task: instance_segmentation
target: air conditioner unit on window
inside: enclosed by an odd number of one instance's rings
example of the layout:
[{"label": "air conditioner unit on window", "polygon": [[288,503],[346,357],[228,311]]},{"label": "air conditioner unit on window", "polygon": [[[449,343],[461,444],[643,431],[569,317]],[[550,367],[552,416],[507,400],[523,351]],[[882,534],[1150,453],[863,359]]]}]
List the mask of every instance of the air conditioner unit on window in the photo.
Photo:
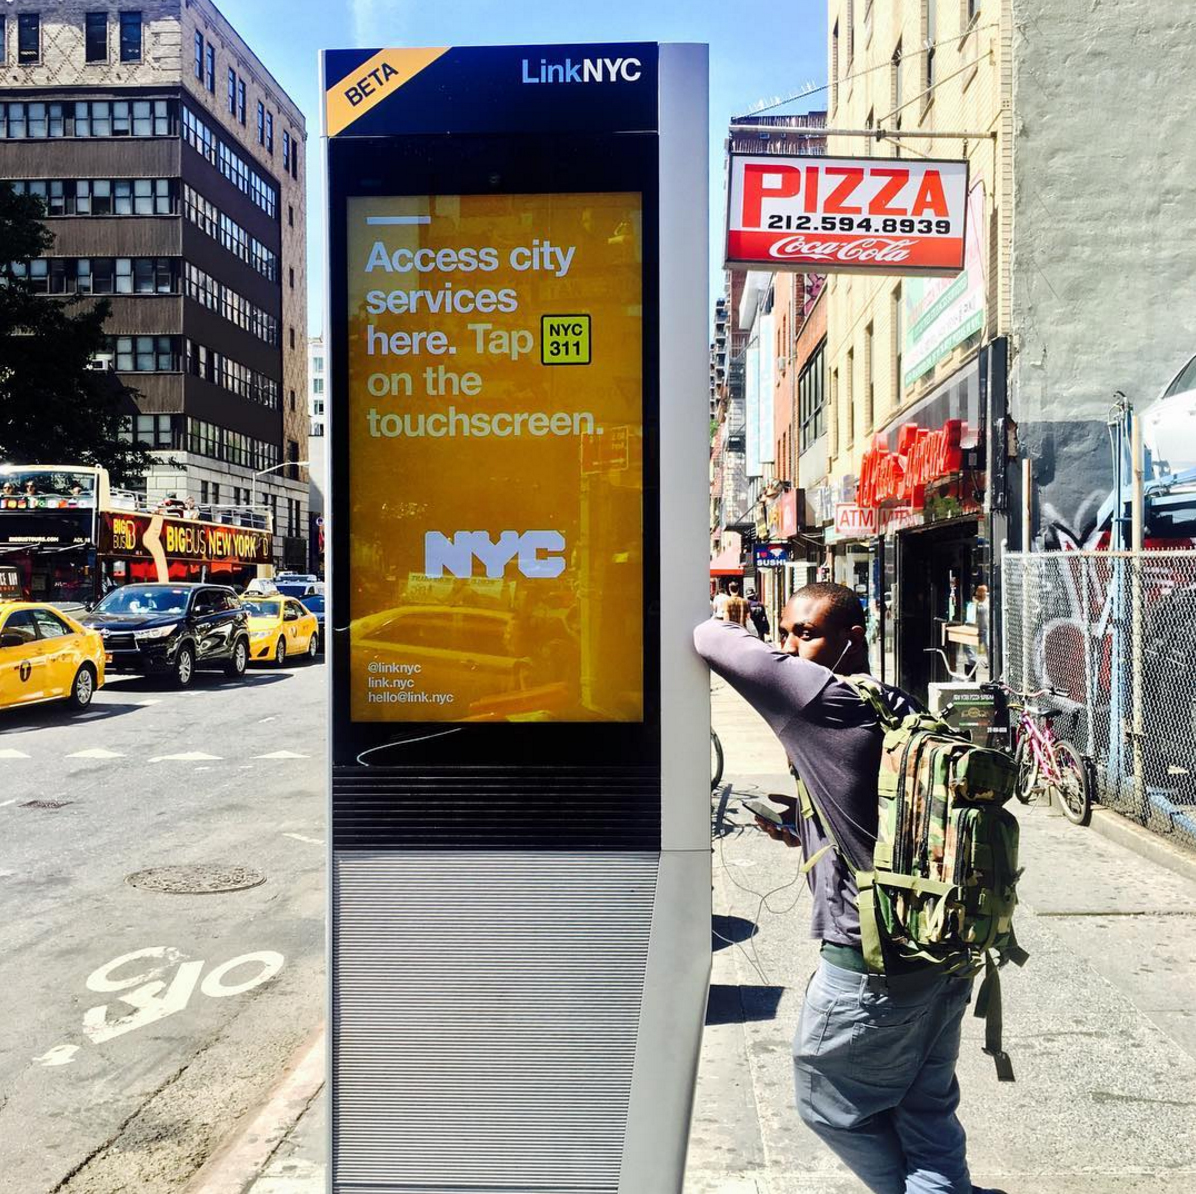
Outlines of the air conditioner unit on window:
[{"label": "air conditioner unit on window", "polygon": [[88,364],[87,368],[92,371],[110,371],[114,369],[114,353],[97,353],[91,359]]}]

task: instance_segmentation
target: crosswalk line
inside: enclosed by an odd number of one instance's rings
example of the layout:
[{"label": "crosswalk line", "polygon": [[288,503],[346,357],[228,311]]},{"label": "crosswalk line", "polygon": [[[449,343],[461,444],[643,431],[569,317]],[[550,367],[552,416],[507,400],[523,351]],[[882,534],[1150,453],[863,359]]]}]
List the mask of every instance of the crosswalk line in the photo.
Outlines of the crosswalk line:
[{"label": "crosswalk line", "polygon": [[0,759],[27,759],[31,757],[27,754],[18,750],[8,748],[6,749],[0,749]]},{"label": "crosswalk line", "polygon": [[152,757],[148,761],[154,763],[166,761],[201,762],[206,761],[218,761],[223,757],[201,752],[186,752]]},{"label": "crosswalk line", "polygon": [[280,750],[270,753],[252,757],[261,760],[300,759],[306,759],[311,757],[310,755],[297,753],[286,750]]},{"label": "crosswalk line", "polygon": [[108,759],[123,758],[127,756],[121,752],[116,752],[108,750],[104,748],[93,748],[72,753],[66,756],[67,758],[80,759]]}]

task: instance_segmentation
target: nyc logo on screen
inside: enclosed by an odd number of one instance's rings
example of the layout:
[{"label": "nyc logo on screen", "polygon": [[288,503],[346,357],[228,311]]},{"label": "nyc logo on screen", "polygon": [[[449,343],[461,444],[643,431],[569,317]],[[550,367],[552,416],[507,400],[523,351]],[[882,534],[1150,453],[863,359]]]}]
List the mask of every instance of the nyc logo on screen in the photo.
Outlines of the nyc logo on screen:
[{"label": "nyc logo on screen", "polygon": [[562,554],[565,549],[565,538],[559,532],[548,530],[532,530],[521,532],[507,530],[499,533],[497,542],[485,531],[457,531],[450,537],[440,532],[427,532],[425,536],[425,575],[431,578],[442,578],[446,573],[457,578],[473,577],[476,563],[484,564],[486,578],[495,579],[505,576],[509,565],[514,561],[519,573],[528,578],[555,578],[564,571],[566,562]]}]

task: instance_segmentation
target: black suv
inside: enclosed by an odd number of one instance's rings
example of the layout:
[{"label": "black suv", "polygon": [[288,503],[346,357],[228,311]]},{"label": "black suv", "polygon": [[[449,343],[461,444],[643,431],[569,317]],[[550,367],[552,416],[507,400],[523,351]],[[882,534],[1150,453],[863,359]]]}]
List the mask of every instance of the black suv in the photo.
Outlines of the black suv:
[{"label": "black suv", "polygon": [[232,678],[244,675],[249,657],[248,615],[232,588],[201,584],[134,584],[113,589],[88,613],[80,619],[86,627],[100,631],[104,645],[107,671],[171,675],[179,688],[189,686],[197,669],[220,669]]}]

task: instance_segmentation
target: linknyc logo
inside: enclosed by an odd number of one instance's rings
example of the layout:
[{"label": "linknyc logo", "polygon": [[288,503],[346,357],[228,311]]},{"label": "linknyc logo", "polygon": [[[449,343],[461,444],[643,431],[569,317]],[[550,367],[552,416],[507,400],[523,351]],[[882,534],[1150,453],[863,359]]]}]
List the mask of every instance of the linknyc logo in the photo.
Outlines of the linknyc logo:
[{"label": "linknyc logo", "polygon": [[560,83],[567,84],[637,82],[642,76],[642,62],[637,58],[588,58],[577,61],[567,57],[561,62],[550,62],[546,59],[541,59],[536,67],[526,58],[522,60],[522,84],[545,84]]}]

